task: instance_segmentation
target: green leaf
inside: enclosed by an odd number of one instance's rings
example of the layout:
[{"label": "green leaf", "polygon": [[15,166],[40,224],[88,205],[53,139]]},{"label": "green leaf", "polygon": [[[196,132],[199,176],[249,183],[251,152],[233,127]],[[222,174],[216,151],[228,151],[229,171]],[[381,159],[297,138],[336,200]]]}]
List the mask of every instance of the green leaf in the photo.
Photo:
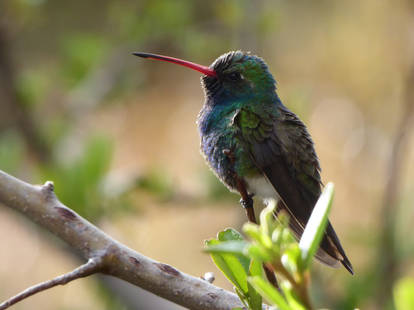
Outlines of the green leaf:
[{"label": "green leaf", "polygon": [[[262,296],[256,291],[252,285],[248,281],[248,302],[251,310],[261,310],[262,308]],[[260,261],[252,259],[250,264],[249,275],[251,276],[255,276],[262,277],[263,275],[262,268],[262,264]]]},{"label": "green leaf", "polygon": [[246,245],[240,233],[230,228],[222,231],[218,234],[218,239],[213,239],[206,242],[206,251],[210,252],[210,254],[214,262],[234,286],[240,290],[245,296],[248,292],[247,281],[247,276],[249,269],[250,259],[241,254],[243,253],[242,247],[243,249]]},{"label": "green leaf", "polygon": [[319,198],[314,208],[300,241],[299,246],[301,250],[302,254],[302,267],[305,269],[309,268],[311,261],[317,250],[324,234],[325,230],[328,220],[328,216],[332,203],[334,191],[334,187],[333,183],[328,183],[325,188],[323,192]]},{"label": "green leaf", "polygon": [[248,222],[243,225],[243,231],[252,239],[259,242],[261,241],[261,234],[259,226],[256,224],[255,224]]},{"label": "green leaf", "polygon": [[262,234],[264,234],[269,237],[269,241],[271,245],[271,242],[270,237],[276,226],[276,223],[274,215],[274,211],[276,207],[276,201],[272,199],[269,203],[267,207],[260,213],[260,227]]},{"label": "green leaf", "polygon": [[286,281],[282,281],[281,283],[281,287],[283,291],[285,297],[289,305],[292,309],[299,310],[306,310],[306,308],[302,303],[300,299],[295,291],[292,286],[290,282]]},{"label": "green leaf", "polygon": [[238,288],[244,293],[247,293],[248,289],[247,288],[247,274],[244,269],[242,265],[238,260],[233,254],[217,254],[211,253],[211,256],[214,262],[217,266],[224,274],[228,278],[230,282]]},{"label": "green leaf", "polygon": [[243,236],[237,231],[232,228],[228,228],[218,233],[218,240],[223,241],[240,240],[244,240]]},{"label": "green leaf", "polygon": [[278,224],[275,228],[273,232],[271,237],[275,247],[281,249],[290,245],[290,243],[297,243],[295,238],[293,236],[288,227],[289,223],[289,217],[286,213],[286,212],[282,210],[279,214],[278,217]]},{"label": "green leaf", "polygon": [[211,240],[207,242],[205,250],[210,253],[215,263],[226,276],[235,286],[236,292],[241,300],[249,309],[256,310],[261,310],[262,306],[262,298],[258,293],[247,281],[247,274],[252,275],[261,276],[262,272],[262,267],[261,262],[253,260],[251,261],[245,256],[247,243],[239,232],[230,228],[218,233],[218,240]]},{"label": "green leaf", "polygon": [[394,302],[397,310],[409,310],[414,309],[414,279],[406,277],[401,279],[400,279],[394,287],[393,293],[394,297]]},{"label": "green leaf", "polygon": [[[234,254],[222,253],[210,253],[212,259],[217,266],[224,274],[231,283],[242,291],[242,292],[247,293],[247,271]],[[211,240],[206,242],[208,247],[216,245],[221,243],[217,240]]]},{"label": "green leaf", "polygon": [[251,285],[259,292],[259,294],[269,301],[272,305],[278,306],[280,310],[292,310],[287,303],[284,298],[278,290],[273,287],[270,283],[264,280],[260,277],[259,276],[255,276],[253,277],[249,277],[248,280]]},{"label": "green leaf", "polygon": [[[232,241],[244,241],[244,239],[242,235],[237,231],[232,228],[228,228],[218,233],[218,240],[223,242]],[[242,265],[247,275],[249,269],[250,261],[250,259],[243,254],[242,255],[238,255],[236,256]]]},{"label": "green leaf", "polygon": [[298,268],[300,265],[301,256],[301,252],[296,242],[295,244],[291,244],[291,246],[285,250],[285,252],[282,256],[281,260],[284,267],[293,275],[297,273],[298,272]]},{"label": "green leaf", "polygon": [[246,294],[241,291],[241,290],[236,287],[234,287],[236,293],[240,300],[243,304],[246,307],[244,308],[249,308]]},{"label": "green leaf", "polygon": [[243,225],[243,229],[246,234],[252,239],[257,242],[262,246],[266,248],[271,249],[273,245],[271,237],[267,234],[266,229],[263,230],[262,227],[255,224],[249,223],[247,223]]},{"label": "green leaf", "polygon": [[236,241],[226,241],[215,244],[208,245],[205,249],[206,252],[213,253],[228,253],[235,254],[244,255],[245,251],[245,247],[247,246],[247,242],[245,241],[238,241],[234,240]]},{"label": "green leaf", "polygon": [[253,258],[262,262],[268,262],[272,261],[272,254],[269,250],[265,248],[261,245],[256,243],[257,244],[252,244],[246,248],[247,255],[252,258]]},{"label": "green leaf", "polygon": [[252,259],[250,264],[249,273],[252,276],[263,276],[262,262],[257,260]]}]

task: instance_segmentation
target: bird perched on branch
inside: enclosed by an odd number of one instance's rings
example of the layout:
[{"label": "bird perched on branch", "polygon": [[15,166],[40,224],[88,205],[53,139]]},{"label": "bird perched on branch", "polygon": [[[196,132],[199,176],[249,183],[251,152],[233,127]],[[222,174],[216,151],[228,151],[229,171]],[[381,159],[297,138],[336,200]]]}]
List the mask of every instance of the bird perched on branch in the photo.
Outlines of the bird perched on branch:
[{"label": "bird perched on branch", "polygon": [[[219,179],[232,191],[241,194],[241,204],[245,208],[250,221],[255,222],[252,197],[255,195],[264,199],[274,199],[278,201],[277,213],[284,209],[290,216],[290,227],[297,238],[301,236],[314,207],[321,193],[320,167],[312,139],[302,121],[282,103],[276,92],[276,83],[266,64],[262,58],[240,51],[232,51],[220,56],[208,67],[171,57],[145,53],[133,53],[137,56],[174,63],[202,72],[202,84],[205,94],[205,101],[197,120],[201,141],[201,150],[208,164]],[[327,228],[316,256],[322,262],[330,266],[336,266],[340,263],[353,275],[352,267],[331,224],[328,222]]]}]

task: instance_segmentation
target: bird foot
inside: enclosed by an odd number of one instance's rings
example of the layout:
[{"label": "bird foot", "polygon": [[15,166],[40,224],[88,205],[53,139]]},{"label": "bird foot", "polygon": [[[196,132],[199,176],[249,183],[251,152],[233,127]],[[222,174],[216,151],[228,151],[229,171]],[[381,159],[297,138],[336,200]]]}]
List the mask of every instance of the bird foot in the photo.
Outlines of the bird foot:
[{"label": "bird foot", "polygon": [[253,223],[257,223],[254,211],[253,205],[253,201],[252,197],[254,196],[253,194],[249,194],[248,193],[247,198],[244,198],[240,199],[240,203],[245,210],[249,221]]},{"label": "bird foot", "polygon": [[243,208],[247,209],[249,208],[253,208],[253,200],[254,194],[248,194],[246,199],[241,198],[240,200],[240,204],[241,204]]}]

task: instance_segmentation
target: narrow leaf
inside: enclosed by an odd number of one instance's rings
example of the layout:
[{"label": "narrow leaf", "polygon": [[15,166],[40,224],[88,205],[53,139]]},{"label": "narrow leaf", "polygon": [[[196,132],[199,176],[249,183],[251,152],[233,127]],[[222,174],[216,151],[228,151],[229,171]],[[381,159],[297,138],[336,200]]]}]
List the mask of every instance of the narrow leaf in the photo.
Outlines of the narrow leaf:
[{"label": "narrow leaf", "polygon": [[309,268],[310,263],[318,248],[324,234],[325,230],[328,220],[328,215],[332,204],[334,189],[333,183],[328,183],[325,188],[323,192],[319,198],[314,208],[300,241],[299,246],[301,250],[302,254],[302,268]]},{"label": "narrow leaf", "polygon": [[266,299],[273,305],[279,307],[280,310],[291,310],[291,309],[287,303],[282,295],[268,282],[264,280],[260,277],[258,276],[254,276],[256,277],[249,277],[248,280],[249,282],[259,293],[261,295]]},{"label": "narrow leaf", "polygon": [[232,228],[228,228],[218,233],[218,240],[223,241],[240,240],[244,240],[243,236],[237,231]]},{"label": "narrow leaf", "polygon": [[298,271],[300,264],[301,256],[301,252],[297,244],[297,243],[293,244],[289,247],[290,248],[285,249],[285,252],[282,256],[281,260],[284,267],[292,274],[296,274]]},{"label": "narrow leaf", "polygon": [[249,274],[252,276],[259,276],[261,277],[263,275],[262,262],[258,260],[252,259],[251,262],[249,270]]},{"label": "narrow leaf", "polygon": [[[251,310],[261,310],[262,308],[262,297],[248,281],[248,302]],[[255,276],[262,277],[262,264],[260,261],[252,259],[250,264],[249,273],[250,276]]]},{"label": "narrow leaf", "polygon": [[274,211],[276,207],[276,201],[272,199],[269,203],[267,207],[260,213],[260,227],[262,234],[264,234],[270,238],[273,231],[276,225],[275,223],[276,223],[274,216]]},{"label": "narrow leaf", "polygon": [[261,238],[261,234],[259,226],[256,224],[255,224],[248,222],[243,225],[243,231],[252,239],[256,241],[260,242]]},{"label": "narrow leaf", "polygon": [[232,229],[226,229],[225,231],[221,231],[218,235],[218,240],[214,239],[206,241],[206,246],[205,250],[209,252],[213,260],[213,261],[235,287],[239,289],[243,294],[247,294],[248,290],[247,283],[247,276],[249,272],[249,268],[250,260],[242,254],[246,243],[238,232]]},{"label": "narrow leaf", "polygon": [[[244,239],[242,235],[236,230],[232,228],[228,228],[218,233],[218,240],[223,242],[232,241],[244,241]],[[237,258],[244,268],[246,274],[248,273],[250,261],[249,258],[244,255],[241,255],[237,254],[236,256]]]},{"label": "narrow leaf", "polygon": [[233,285],[240,289],[244,293],[248,293],[247,284],[247,274],[245,271],[243,266],[233,254],[216,254],[212,253],[211,256],[214,262],[217,266],[220,269]]},{"label": "narrow leaf", "polygon": [[245,307],[245,309],[248,309],[249,307],[247,301],[246,296],[241,290],[236,287],[234,287],[234,289],[241,302],[242,302]]},{"label": "narrow leaf", "polygon": [[227,253],[243,255],[245,250],[246,245],[247,247],[247,242],[243,241],[225,241],[216,244],[212,244],[207,246],[204,250],[207,252],[212,253]]},{"label": "narrow leaf", "polygon": [[297,293],[293,288],[290,282],[286,281],[282,281],[281,283],[281,287],[285,297],[290,307],[295,310],[306,310],[306,308],[302,303]]},{"label": "narrow leaf", "polygon": [[246,252],[248,256],[254,259],[267,262],[272,261],[272,256],[269,250],[265,248],[261,245],[256,243],[257,244],[252,244],[247,247],[246,248]]}]

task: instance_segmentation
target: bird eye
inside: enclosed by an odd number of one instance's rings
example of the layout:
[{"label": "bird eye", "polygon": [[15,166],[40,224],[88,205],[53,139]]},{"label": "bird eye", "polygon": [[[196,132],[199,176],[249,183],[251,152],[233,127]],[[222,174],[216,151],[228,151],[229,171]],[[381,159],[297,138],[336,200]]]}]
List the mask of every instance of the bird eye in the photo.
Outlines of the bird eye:
[{"label": "bird eye", "polygon": [[242,75],[238,72],[233,72],[229,74],[228,77],[230,80],[235,81],[239,81],[243,79]]}]

